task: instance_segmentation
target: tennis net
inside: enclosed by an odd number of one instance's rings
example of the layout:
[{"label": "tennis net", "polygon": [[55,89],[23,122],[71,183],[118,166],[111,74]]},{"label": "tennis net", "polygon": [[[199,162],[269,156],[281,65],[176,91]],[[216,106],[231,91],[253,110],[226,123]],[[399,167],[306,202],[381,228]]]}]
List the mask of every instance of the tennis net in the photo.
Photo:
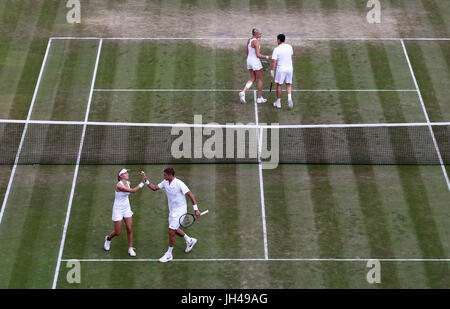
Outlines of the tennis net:
[{"label": "tennis net", "polygon": [[0,164],[13,164],[17,158],[17,164],[76,164],[79,159],[79,164],[118,164],[122,165],[139,164],[210,163],[254,163],[275,158],[280,163],[323,164],[362,164],[393,165],[408,164],[429,165],[450,164],[450,123],[440,123],[325,125],[300,125],[294,126],[262,125],[210,125],[123,123],[51,121],[28,121],[2,120],[0,124]]}]

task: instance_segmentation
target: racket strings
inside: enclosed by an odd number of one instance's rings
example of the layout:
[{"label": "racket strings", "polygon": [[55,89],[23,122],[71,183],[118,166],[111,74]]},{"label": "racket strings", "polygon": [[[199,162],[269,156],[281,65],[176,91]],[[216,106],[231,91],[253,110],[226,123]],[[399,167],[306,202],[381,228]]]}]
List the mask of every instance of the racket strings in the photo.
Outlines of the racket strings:
[{"label": "racket strings", "polygon": [[183,227],[187,227],[193,224],[195,220],[194,216],[190,214],[184,214],[186,215],[182,215],[180,219],[180,223]]}]

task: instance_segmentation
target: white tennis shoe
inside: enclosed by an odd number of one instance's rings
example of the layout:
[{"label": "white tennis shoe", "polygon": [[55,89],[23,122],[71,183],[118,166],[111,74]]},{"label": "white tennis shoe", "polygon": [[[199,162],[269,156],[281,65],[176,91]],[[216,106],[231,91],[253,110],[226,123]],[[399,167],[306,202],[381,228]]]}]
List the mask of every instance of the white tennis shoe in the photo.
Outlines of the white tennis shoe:
[{"label": "white tennis shoe", "polygon": [[274,101],[273,106],[277,108],[281,108],[281,103],[276,104],[278,103],[276,101],[275,103]]},{"label": "white tennis shoe", "polygon": [[267,101],[267,99],[265,99],[262,97],[258,98],[257,97],[257,102],[258,104],[262,103],[266,103]]},{"label": "white tennis shoe", "polygon": [[292,100],[288,100],[288,105],[289,109],[292,109],[293,107],[293,101]]},{"label": "white tennis shoe", "polygon": [[241,91],[239,94],[239,96],[241,103],[245,103],[244,104],[246,103],[245,98],[245,92]]},{"label": "white tennis shoe", "polygon": [[105,236],[104,249],[107,251],[111,250],[110,249],[111,240],[108,240],[108,235]]},{"label": "white tennis shoe", "polygon": [[197,240],[196,238],[191,238],[191,241],[186,243],[186,247],[185,252],[186,253],[190,252],[194,246],[196,244]]},{"label": "white tennis shoe", "polygon": [[136,248],[130,247],[128,250],[128,254],[133,257],[137,256],[136,255],[135,251],[133,250]]},{"label": "white tennis shoe", "polygon": [[159,259],[160,262],[165,263],[169,261],[173,260],[173,255],[171,253],[167,252]]}]

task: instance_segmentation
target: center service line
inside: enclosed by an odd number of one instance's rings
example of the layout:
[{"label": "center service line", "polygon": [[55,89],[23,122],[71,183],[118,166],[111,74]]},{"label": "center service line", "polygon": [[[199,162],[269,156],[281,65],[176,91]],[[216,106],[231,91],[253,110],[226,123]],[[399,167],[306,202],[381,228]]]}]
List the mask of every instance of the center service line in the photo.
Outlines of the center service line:
[{"label": "center service line", "polygon": [[[262,135],[263,133],[262,128],[257,129],[257,133],[258,161],[259,178],[260,192],[261,205],[262,219],[263,230],[264,240],[264,252],[265,260],[268,260],[268,243],[267,238],[266,219],[265,210],[264,191],[262,165],[260,154],[261,154],[260,150],[262,146]],[[255,89],[253,92],[254,97],[255,117],[256,126],[259,126],[259,122],[257,102],[257,94]]]}]

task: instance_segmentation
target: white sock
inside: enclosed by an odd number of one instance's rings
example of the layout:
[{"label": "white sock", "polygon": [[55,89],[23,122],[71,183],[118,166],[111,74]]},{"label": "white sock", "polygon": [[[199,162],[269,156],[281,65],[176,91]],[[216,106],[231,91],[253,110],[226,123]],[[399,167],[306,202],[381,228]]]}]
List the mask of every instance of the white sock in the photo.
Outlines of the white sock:
[{"label": "white sock", "polygon": [[280,103],[281,99],[282,98],[278,98],[276,102],[276,104],[280,104],[281,102]]},{"label": "white sock", "polygon": [[292,94],[288,94],[288,100],[292,101],[290,100],[292,100],[291,95]]},{"label": "white sock", "polygon": [[168,247],[168,251],[167,252],[171,254],[172,254],[173,247]]},{"label": "white sock", "polygon": [[185,233],[184,238],[187,243],[192,241],[192,239],[186,234]]}]

